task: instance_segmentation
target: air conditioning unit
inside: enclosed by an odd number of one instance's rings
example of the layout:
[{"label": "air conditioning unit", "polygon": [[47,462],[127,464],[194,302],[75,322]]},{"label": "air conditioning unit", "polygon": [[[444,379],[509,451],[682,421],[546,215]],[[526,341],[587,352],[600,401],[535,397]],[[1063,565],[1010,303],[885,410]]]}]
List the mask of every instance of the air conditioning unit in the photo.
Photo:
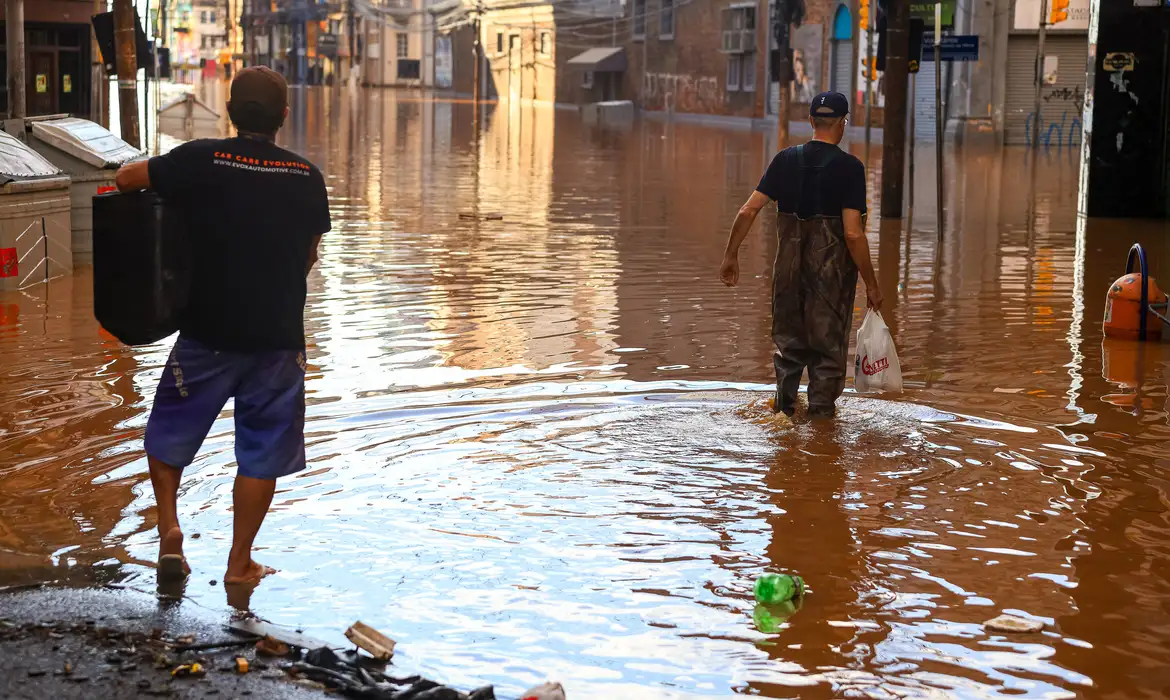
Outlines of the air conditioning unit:
[{"label": "air conditioning unit", "polygon": [[756,43],[756,31],[752,29],[741,30],[740,43],[740,50],[745,53],[754,52]]}]

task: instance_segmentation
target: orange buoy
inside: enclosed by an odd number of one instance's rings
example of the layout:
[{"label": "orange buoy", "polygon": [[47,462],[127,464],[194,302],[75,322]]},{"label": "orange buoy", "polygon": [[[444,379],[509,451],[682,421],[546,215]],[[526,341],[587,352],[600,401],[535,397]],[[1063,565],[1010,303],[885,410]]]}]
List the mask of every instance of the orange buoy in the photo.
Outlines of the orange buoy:
[{"label": "orange buoy", "polygon": [[1148,306],[1165,305],[1167,301],[1167,295],[1158,288],[1153,278],[1148,278],[1148,286],[1146,330],[1144,338],[1140,338],[1141,315],[1142,273],[1130,273],[1120,278],[1110,287],[1107,297],[1103,328],[1105,337],[1136,340],[1156,340],[1161,338],[1163,324]]}]

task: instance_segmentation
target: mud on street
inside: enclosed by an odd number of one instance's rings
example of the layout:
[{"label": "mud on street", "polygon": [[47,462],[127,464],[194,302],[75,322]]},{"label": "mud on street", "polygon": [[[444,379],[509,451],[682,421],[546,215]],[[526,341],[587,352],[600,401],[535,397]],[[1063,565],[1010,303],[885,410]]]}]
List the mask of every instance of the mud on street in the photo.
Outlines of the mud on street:
[{"label": "mud on street", "polygon": [[[395,666],[466,689],[492,683],[502,698],[553,677],[575,698],[806,697],[1141,697],[1159,694],[1170,658],[1168,501],[1161,471],[1170,465],[1170,345],[1102,342],[1103,301],[1133,242],[1146,244],[1154,276],[1170,279],[1170,242],[1161,224],[1076,219],[1076,151],[949,152],[947,237],[936,240],[931,143],[919,146],[917,208],[910,222],[869,222],[871,244],[908,391],[893,401],[847,395],[835,422],[815,425],[772,418],[764,406],[773,382],[768,312],[773,227],[769,213],[741,249],[742,281],[730,291],[716,278],[728,224],[775,151],[768,134],[646,120],[620,131],[586,127],[575,114],[537,108],[490,111],[477,142],[469,106],[366,91],[355,104],[323,90],[303,90],[281,139],[326,172],[335,224],[308,283],[308,471],[280,483],[256,556],[279,570],[246,601],[227,601],[217,578],[230,543],[233,454],[229,409],[182,480],[179,507],[193,568],[184,607],[225,619],[233,605],[339,645],[344,627],[359,618],[398,640]],[[170,346],[128,349],[102,333],[93,319],[90,272],[0,296],[0,585],[50,581],[81,587],[111,582],[150,590],[158,542],[142,441],[150,400]],[[753,620],[752,582],[765,570],[797,573],[811,592],[778,631],[761,632]],[[1042,633],[1000,634],[981,625],[1004,611],[1046,623]],[[867,162],[872,206],[880,176],[880,147],[867,156],[856,141],[848,148]]]}]

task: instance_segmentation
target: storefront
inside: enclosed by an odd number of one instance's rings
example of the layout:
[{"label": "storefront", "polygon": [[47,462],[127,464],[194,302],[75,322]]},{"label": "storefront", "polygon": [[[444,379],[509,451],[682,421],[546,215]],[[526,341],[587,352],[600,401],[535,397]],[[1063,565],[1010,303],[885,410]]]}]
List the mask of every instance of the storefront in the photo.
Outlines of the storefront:
[{"label": "storefront", "polygon": [[[90,72],[91,31],[88,24],[48,23],[25,22],[26,60],[26,108],[30,116],[64,113],[85,117],[89,115],[91,77]],[[6,33],[0,21],[0,75],[7,75]],[[0,86],[0,114],[8,111],[7,82]]]},{"label": "storefront", "polygon": [[[1045,43],[1041,92],[1040,143],[1054,148],[1080,144],[1088,54],[1089,0],[1070,0],[1067,20],[1048,28]],[[1030,143],[1030,132],[1035,109],[1035,70],[1038,40],[1038,27],[1041,10],[1039,0],[1015,0],[1012,9],[1013,25],[1008,41],[1005,106],[1005,144],[1024,145]]]}]

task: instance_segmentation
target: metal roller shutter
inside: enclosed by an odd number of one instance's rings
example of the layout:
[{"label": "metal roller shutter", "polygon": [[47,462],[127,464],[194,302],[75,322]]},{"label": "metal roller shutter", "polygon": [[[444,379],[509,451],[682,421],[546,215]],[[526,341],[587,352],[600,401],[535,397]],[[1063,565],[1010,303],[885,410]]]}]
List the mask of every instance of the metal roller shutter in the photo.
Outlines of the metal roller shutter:
[{"label": "metal roller shutter", "polygon": [[[1056,83],[1043,87],[1041,105],[1040,142],[1051,147],[1080,145],[1088,50],[1087,36],[1083,34],[1063,35],[1050,33],[1045,40],[1045,55],[1057,57]],[[1005,143],[1011,145],[1027,145],[1030,141],[1030,119],[1035,101],[1034,67],[1036,60],[1037,39],[1036,35],[1013,35],[1009,37],[1005,114]]]},{"label": "metal roller shutter", "polygon": [[[920,142],[934,142],[937,128],[935,121],[936,117],[935,104],[935,63],[923,61],[917,74],[913,101],[915,138]],[[943,96],[945,100],[946,85],[943,84]]]},{"label": "metal roller shutter", "polygon": [[851,90],[851,81],[853,73],[852,44],[851,40],[834,40],[832,44],[833,60],[830,89],[848,96]]}]

